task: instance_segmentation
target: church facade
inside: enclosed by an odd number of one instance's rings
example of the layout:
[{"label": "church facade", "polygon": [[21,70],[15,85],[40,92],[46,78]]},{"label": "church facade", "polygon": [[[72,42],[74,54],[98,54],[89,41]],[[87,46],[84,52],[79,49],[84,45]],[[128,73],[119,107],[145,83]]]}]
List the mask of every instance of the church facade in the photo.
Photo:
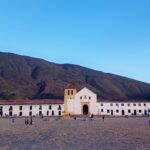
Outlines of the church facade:
[{"label": "church facade", "polygon": [[64,110],[66,114],[77,115],[83,115],[92,114],[97,115],[116,116],[146,116],[150,115],[150,102],[142,102],[136,101],[130,102],[132,101],[126,102],[118,101],[114,102],[108,101],[99,100],[97,99],[97,95],[87,88],[85,87],[77,93],[76,94],[76,89],[72,88],[66,88],[65,90],[64,101],[66,105]]},{"label": "church facade", "polygon": [[89,114],[89,113],[93,114],[97,114],[97,108],[96,110],[97,104],[97,95],[91,91],[87,88],[86,87],[84,88],[77,93],[76,94],[76,89],[68,89],[66,88],[65,90],[64,101],[67,106],[65,108],[65,113],[68,114],[74,115]]},{"label": "church facade", "polygon": [[77,92],[76,88],[75,88],[71,86],[68,86],[64,88],[64,100],[26,100],[4,101],[0,101],[0,116],[4,117],[9,116],[21,116],[19,117],[26,116],[54,116],[75,115],[87,115],[91,114],[95,115],[116,116],[149,116],[150,114],[150,102],[139,101],[127,102],[118,101],[114,102],[108,101],[99,100],[97,99],[97,95],[89,89],[85,87],[78,92]]}]

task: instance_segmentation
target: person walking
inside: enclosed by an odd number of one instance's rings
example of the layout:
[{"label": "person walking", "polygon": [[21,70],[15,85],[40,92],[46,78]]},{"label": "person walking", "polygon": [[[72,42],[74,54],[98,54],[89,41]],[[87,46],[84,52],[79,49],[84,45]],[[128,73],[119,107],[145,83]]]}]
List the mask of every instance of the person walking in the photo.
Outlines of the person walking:
[{"label": "person walking", "polygon": [[30,119],[30,125],[34,124],[33,123],[32,116]]},{"label": "person walking", "polygon": [[74,118],[75,121],[77,119],[75,115]]},{"label": "person walking", "polygon": [[103,114],[102,118],[104,122],[105,119],[105,116]]}]

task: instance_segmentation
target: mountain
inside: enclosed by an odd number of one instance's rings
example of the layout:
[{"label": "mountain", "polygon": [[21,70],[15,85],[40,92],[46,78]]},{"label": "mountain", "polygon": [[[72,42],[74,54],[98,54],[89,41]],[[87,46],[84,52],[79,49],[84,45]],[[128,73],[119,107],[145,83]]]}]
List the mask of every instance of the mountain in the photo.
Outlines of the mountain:
[{"label": "mountain", "polygon": [[120,100],[124,101],[131,100],[139,100],[150,101],[150,84],[142,82],[112,74],[94,70],[80,66],[76,65],[66,64],[57,64],[53,63],[40,59],[17,55],[16,54],[0,52],[0,99],[48,99],[63,98],[63,89],[65,85],[70,84],[76,86],[78,90],[86,86],[98,94],[98,98],[113,100]]}]

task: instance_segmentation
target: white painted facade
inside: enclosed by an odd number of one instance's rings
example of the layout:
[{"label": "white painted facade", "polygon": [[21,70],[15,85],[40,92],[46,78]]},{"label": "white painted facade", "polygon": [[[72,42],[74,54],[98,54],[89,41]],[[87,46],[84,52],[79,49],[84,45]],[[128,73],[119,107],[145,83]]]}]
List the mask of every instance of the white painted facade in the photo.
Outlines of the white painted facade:
[{"label": "white painted facade", "polygon": [[150,115],[150,103],[148,102],[143,103],[145,102],[99,102],[101,103],[97,103],[97,114],[100,115],[106,115],[123,116],[145,116]]},{"label": "white painted facade", "polygon": [[[119,116],[145,116],[150,115],[150,102],[112,102],[106,102],[102,101],[98,102],[97,99],[97,95],[88,89],[87,88],[83,88],[82,90],[77,93],[74,97],[74,99],[68,99],[68,110],[70,114],[77,115],[81,115],[85,113],[90,114],[98,115]],[[87,112],[84,112],[84,104],[88,106],[87,110],[85,110]]]},{"label": "white painted facade", "polygon": [[89,112],[92,114],[97,114],[96,108],[97,102],[97,95],[88,89],[86,88],[84,88],[76,94],[74,99],[72,99],[68,100],[68,110],[69,110],[71,114],[78,115],[84,114],[83,113],[83,107],[84,105],[88,105],[89,109]]},{"label": "white painted facade", "polygon": [[62,108],[64,108],[63,104],[43,104],[37,105],[39,104],[35,105],[36,104],[32,105],[33,104],[29,105],[0,105],[0,111],[2,111],[2,113],[0,113],[0,115],[5,116],[62,116],[64,111],[64,109]]},{"label": "white painted facade", "polygon": [[[105,102],[100,100],[99,102],[97,99],[97,95],[87,88],[84,88],[81,90],[73,96],[75,98],[70,99],[68,94],[67,104],[67,108],[68,114],[73,115],[79,115],[88,114],[112,116],[146,116],[150,115],[150,102]],[[8,102],[0,102],[0,116],[41,116],[39,115],[46,116],[62,116],[65,114],[64,105],[63,103],[52,103],[52,101],[46,101],[46,103],[39,100],[39,101],[32,103],[32,100],[27,103],[22,103],[19,100],[19,104],[15,103]],[[67,92],[70,93],[71,95],[71,92]]]}]

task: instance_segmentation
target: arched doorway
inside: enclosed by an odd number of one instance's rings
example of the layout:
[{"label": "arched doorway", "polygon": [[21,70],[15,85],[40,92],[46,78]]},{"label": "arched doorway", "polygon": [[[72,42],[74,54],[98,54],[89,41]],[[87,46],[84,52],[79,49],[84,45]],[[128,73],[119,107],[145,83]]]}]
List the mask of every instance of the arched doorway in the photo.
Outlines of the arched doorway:
[{"label": "arched doorway", "polygon": [[83,106],[83,114],[86,115],[89,113],[89,109],[87,104],[86,104],[84,105]]}]

